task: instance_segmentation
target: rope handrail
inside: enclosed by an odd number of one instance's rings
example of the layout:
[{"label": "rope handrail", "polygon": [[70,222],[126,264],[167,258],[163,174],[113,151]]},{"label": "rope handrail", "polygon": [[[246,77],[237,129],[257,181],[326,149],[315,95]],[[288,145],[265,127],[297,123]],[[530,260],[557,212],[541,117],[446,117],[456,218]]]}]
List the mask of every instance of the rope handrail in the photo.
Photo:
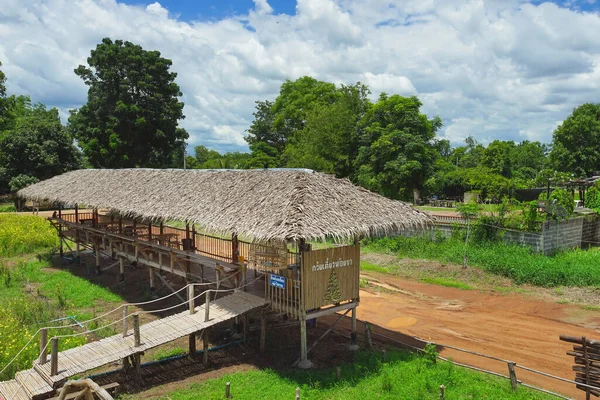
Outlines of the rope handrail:
[{"label": "rope handrail", "polygon": [[[133,306],[149,304],[169,298],[191,286],[198,286],[213,285],[224,281],[232,276],[237,275],[241,271],[237,271],[236,273],[216,282],[196,283],[191,283],[170,294],[157,299],[144,302],[122,304],[116,308],[92,319],[84,321],[80,321],[81,325],[87,324],[122,309],[123,307],[131,305]],[[69,324],[67,325],[43,327],[39,328],[30,338],[28,341],[19,351],[4,367],[0,372],[1,375],[23,352],[43,329],[60,329],[78,326],[78,324]],[[58,335],[51,337],[62,338],[75,337],[89,334],[114,325],[128,318],[130,316],[125,316],[109,324],[96,328],[92,330],[86,329],[86,331],[67,335]],[[233,291],[243,288],[250,285],[262,278],[259,277],[254,280],[242,286],[229,289],[208,289],[193,298],[195,300],[207,292],[212,292],[219,293]],[[190,300],[186,300],[173,306],[157,310],[147,310],[139,312],[138,314],[149,314],[167,311],[181,306],[187,304]],[[40,355],[46,350],[50,342],[49,340],[45,347],[40,351]]]}]

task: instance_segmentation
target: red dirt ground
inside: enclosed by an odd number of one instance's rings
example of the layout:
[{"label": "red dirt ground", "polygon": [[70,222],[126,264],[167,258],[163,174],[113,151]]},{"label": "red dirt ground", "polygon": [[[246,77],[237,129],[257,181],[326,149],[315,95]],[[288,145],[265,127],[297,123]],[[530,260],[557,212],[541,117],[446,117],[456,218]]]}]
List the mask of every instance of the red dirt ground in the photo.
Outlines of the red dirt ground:
[{"label": "red dirt ground", "polygon": [[[574,360],[564,353],[572,346],[559,340],[559,334],[600,338],[600,312],[584,310],[576,306],[545,302],[527,298],[518,294],[504,294],[487,293],[476,290],[468,291],[440,286],[424,284],[383,275],[370,274],[401,290],[392,292],[361,291],[361,299],[357,318],[375,323],[374,332],[380,327],[392,331],[513,361],[519,364],[568,379],[575,378],[571,368]],[[517,369],[517,377],[524,382],[578,398],[584,393],[576,389],[572,385]],[[507,370],[506,364],[444,348],[441,355],[463,363],[505,374]]]}]

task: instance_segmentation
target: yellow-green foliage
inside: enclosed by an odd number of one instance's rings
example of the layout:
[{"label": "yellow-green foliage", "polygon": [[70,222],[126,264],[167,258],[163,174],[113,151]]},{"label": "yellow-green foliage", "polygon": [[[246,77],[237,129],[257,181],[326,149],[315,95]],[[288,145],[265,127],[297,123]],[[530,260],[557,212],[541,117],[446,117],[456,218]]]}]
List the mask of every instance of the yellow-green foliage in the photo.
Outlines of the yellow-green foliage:
[{"label": "yellow-green foliage", "polygon": [[0,256],[13,256],[52,248],[58,246],[58,239],[56,230],[51,226],[49,222],[38,216],[29,216],[13,214],[0,214]]},{"label": "yellow-green foliage", "polygon": [[[27,343],[37,331],[37,327],[41,322],[45,322],[49,320],[35,322],[29,319],[42,312],[42,316],[51,315],[47,311],[45,306],[41,307],[36,301],[21,298],[6,302],[0,305],[0,333],[0,368],[4,368],[16,355],[16,359],[0,376],[0,380],[12,378],[17,370],[32,368],[32,361],[39,356],[39,335],[35,336],[31,342]],[[86,342],[86,338],[82,336],[65,338],[59,340],[59,350],[75,347]],[[50,336],[73,333],[70,328],[51,330]],[[27,346],[19,355],[19,352],[26,344]]]}]

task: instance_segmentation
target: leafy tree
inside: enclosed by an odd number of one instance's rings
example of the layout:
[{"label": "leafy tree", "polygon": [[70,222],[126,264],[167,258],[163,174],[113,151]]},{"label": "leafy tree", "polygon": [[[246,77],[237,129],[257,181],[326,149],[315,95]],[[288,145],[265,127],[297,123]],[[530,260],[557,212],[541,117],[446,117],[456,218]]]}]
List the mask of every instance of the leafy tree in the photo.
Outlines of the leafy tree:
[{"label": "leafy tree", "polygon": [[439,116],[430,120],[420,112],[421,103],[417,97],[404,97],[382,93],[376,103],[370,106],[361,123],[363,130],[360,139],[361,147],[357,158],[358,174],[358,182],[363,186],[392,198],[405,198],[409,196],[408,191],[412,190],[414,200],[418,201],[426,180],[431,175],[437,153],[434,143],[435,133],[443,125]]},{"label": "leafy tree", "polygon": [[511,154],[515,146],[514,142],[506,141],[494,140],[484,150],[480,165],[489,168],[492,172],[503,176],[507,178],[510,178],[512,174]]},{"label": "leafy tree", "polygon": [[184,118],[183,111],[184,104],[178,99],[182,94],[179,87],[175,82],[177,74],[170,71],[172,61],[162,57],[158,51],[147,51],[132,43],[104,38],[87,60],[89,67],[81,65],[74,71],[89,86],[87,103],[78,110],[73,111],[69,119],[69,127],[92,166],[117,168],[134,167],[168,167],[173,165],[176,160],[182,161],[182,149],[184,142],[189,136],[186,131],[177,127],[179,120]]},{"label": "leafy tree", "polygon": [[574,109],[574,110],[553,133],[553,144],[552,151],[550,155],[552,161],[557,169],[564,172],[571,172],[578,176],[591,176],[596,171],[600,169],[600,103],[594,104],[590,103],[586,103]]},{"label": "leafy tree", "polygon": [[358,154],[359,145],[358,141],[359,135],[358,123],[364,115],[370,104],[368,99],[369,91],[365,85],[359,83],[350,86],[343,85],[338,90],[339,96],[334,103],[316,108],[307,116],[304,129],[297,132],[285,150],[286,166],[291,167],[303,167],[334,174],[339,177],[355,177],[355,160]]},{"label": "leafy tree", "polygon": [[16,116],[13,130],[5,132],[0,138],[0,190],[7,191],[9,185],[12,186],[13,178],[18,177],[15,184],[24,181],[23,175],[42,180],[81,167],[81,156],[74,144],[73,138],[62,126],[57,108],[48,110],[42,103],[32,106],[30,100],[25,97],[19,97],[19,106],[14,112]]},{"label": "leafy tree", "polygon": [[199,145],[194,148],[195,153],[195,157],[198,163],[201,165],[205,163],[211,159],[220,158],[221,154],[218,152],[214,150],[209,149],[203,145]]},{"label": "leafy tree", "polygon": [[299,132],[303,130],[309,114],[319,107],[329,105],[334,103],[339,94],[334,84],[320,81],[310,77],[305,76],[294,81],[286,80],[281,86],[279,95],[274,102],[266,101],[257,101],[254,117],[245,139],[248,143],[254,158],[251,162],[254,167],[283,166],[286,162],[282,156],[289,141]]},{"label": "leafy tree", "polygon": [[[0,97],[5,97],[6,95],[6,86],[5,88],[6,77],[4,73],[0,69]],[[2,64],[0,61],[0,66],[1,68]]]},{"label": "leafy tree", "polygon": [[14,177],[10,180],[9,184],[10,192],[15,193],[20,190],[30,185],[38,182],[39,180],[35,177],[29,175],[25,175],[21,174]]}]

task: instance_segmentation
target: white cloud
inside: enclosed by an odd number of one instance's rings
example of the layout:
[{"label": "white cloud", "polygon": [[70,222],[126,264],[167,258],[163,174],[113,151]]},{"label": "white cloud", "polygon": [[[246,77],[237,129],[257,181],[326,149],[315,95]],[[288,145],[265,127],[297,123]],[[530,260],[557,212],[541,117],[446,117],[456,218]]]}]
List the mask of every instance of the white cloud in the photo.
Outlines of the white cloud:
[{"label": "white cloud", "polygon": [[482,142],[496,138],[550,141],[552,130],[575,106],[588,101],[597,101],[600,77],[600,14],[578,11],[587,0],[574,2],[571,10],[551,3],[535,4],[521,0],[407,0],[399,3],[386,0],[298,0],[295,15],[276,14],[267,0],[254,0],[255,7],[246,14],[215,21],[184,22],[158,2],[143,6],[129,6],[110,0],[4,0],[0,12],[0,60],[7,75],[9,92],[30,94],[33,99],[61,108],[61,116],[86,101],[86,87],[72,70],[86,61],[90,52],[103,37],[128,40],[141,45],[146,49],[156,49],[171,59],[184,95],[186,119],[181,123],[191,134],[191,145],[203,144],[221,150],[242,150],[246,148],[243,138],[251,120],[255,100],[274,99],[282,81],[306,75],[339,83],[365,82],[375,95],[384,92],[420,96],[427,114],[442,116],[445,126],[441,133],[457,144],[470,134]]}]

